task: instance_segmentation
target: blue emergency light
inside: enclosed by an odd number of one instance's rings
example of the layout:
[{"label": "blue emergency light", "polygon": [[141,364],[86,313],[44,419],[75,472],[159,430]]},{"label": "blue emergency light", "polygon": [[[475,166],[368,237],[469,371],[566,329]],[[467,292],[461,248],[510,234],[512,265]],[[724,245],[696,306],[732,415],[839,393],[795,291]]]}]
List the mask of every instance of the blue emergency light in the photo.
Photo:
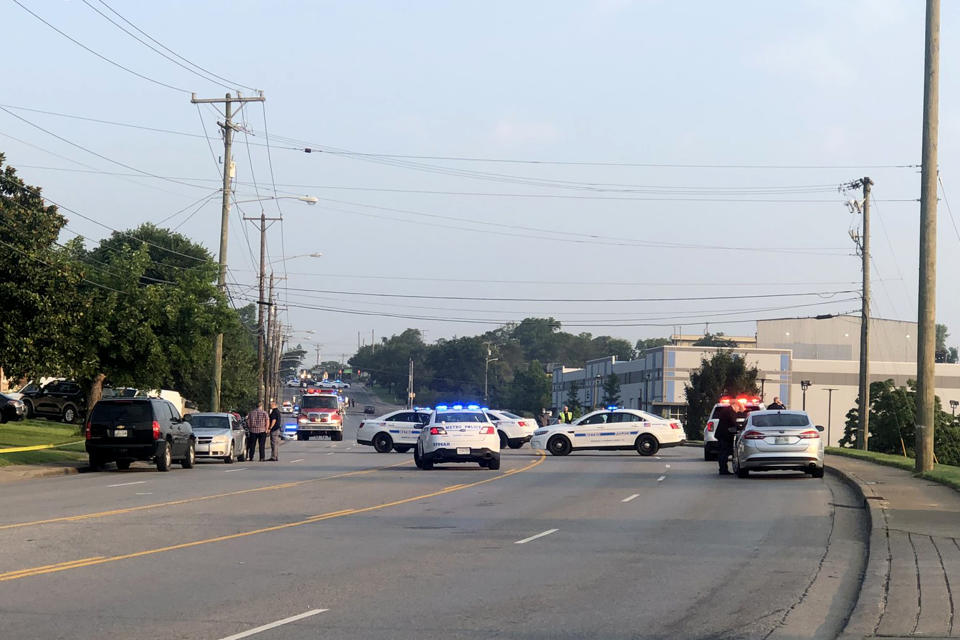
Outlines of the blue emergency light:
[{"label": "blue emergency light", "polygon": [[437,411],[442,411],[447,410],[448,406],[446,405],[437,405],[436,408]]}]

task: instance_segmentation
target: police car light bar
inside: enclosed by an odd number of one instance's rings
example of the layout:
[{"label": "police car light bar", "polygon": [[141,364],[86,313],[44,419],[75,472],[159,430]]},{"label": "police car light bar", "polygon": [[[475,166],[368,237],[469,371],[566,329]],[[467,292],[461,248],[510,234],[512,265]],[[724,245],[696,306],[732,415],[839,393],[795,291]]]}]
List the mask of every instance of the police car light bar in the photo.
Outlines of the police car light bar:
[{"label": "police car light bar", "polygon": [[479,405],[473,404],[469,405],[467,405],[467,409],[470,410],[480,410],[480,409]]},{"label": "police car light bar", "polygon": [[453,408],[455,410],[461,410],[463,409],[463,405],[457,404],[458,405],[454,405]]},{"label": "police car light bar", "polygon": [[448,406],[446,405],[437,405],[436,408],[437,411],[442,411],[447,410]]},{"label": "police car light bar", "polygon": [[618,409],[620,408],[616,405],[610,405],[606,407],[606,410],[611,411],[613,411]]}]

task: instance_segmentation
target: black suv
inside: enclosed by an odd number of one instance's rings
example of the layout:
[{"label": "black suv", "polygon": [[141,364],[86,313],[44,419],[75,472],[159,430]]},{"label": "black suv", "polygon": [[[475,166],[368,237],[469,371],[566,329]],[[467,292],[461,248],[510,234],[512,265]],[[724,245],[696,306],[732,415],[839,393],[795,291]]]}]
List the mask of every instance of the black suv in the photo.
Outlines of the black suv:
[{"label": "black suv", "polygon": [[175,460],[184,468],[193,468],[195,459],[195,437],[190,423],[183,419],[174,405],[168,401],[160,398],[116,398],[102,400],[95,405],[85,425],[86,448],[92,470],[98,470],[106,463],[115,461],[120,470],[128,469],[133,460],[155,460],[158,471],[168,471]]},{"label": "black suv", "polygon": [[43,417],[61,420],[67,423],[78,423],[82,418],[86,403],[86,397],[80,385],[74,381],[64,380],[53,380],[42,386],[30,385],[22,391],[22,402],[24,403],[27,417]]}]

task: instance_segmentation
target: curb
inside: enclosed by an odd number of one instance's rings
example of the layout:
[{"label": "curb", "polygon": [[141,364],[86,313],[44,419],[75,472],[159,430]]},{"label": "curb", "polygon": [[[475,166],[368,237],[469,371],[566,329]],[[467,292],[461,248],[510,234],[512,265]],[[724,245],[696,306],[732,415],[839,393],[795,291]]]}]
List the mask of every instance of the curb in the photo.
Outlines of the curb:
[{"label": "curb", "polygon": [[57,466],[47,466],[15,465],[4,467],[0,467],[0,484],[25,480],[78,474],[82,465]]},{"label": "curb", "polygon": [[869,519],[870,529],[867,546],[868,558],[857,601],[838,640],[847,640],[860,639],[874,636],[886,605],[886,593],[890,572],[890,555],[885,515],[882,508],[883,497],[876,493],[874,486],[862,483],[855,474],[845,472],[826,463],[825,470],[849,486],[863,502]]}]

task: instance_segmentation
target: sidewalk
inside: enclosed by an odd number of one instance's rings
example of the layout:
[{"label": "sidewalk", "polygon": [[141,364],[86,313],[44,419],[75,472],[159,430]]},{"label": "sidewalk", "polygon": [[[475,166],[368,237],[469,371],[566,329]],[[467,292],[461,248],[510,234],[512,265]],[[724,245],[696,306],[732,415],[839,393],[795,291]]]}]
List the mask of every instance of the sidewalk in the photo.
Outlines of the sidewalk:
[{"label": "sidewalk", "polygon": [[12,465],[0,467],[0,484],[38,478],[75,474],[82,468],[88,466],[87,461],[65,461],[31,465]]},{"label": "sidewalk", "polygon": [[842,638],[884,637],[889,638],[945,638],[960,637],[960,492],[940,484],[914,477],[907,471],[835,455],[827,455],[826,466],[856,486],[863,495],[871,518],[870,555],[859,598]]}]

